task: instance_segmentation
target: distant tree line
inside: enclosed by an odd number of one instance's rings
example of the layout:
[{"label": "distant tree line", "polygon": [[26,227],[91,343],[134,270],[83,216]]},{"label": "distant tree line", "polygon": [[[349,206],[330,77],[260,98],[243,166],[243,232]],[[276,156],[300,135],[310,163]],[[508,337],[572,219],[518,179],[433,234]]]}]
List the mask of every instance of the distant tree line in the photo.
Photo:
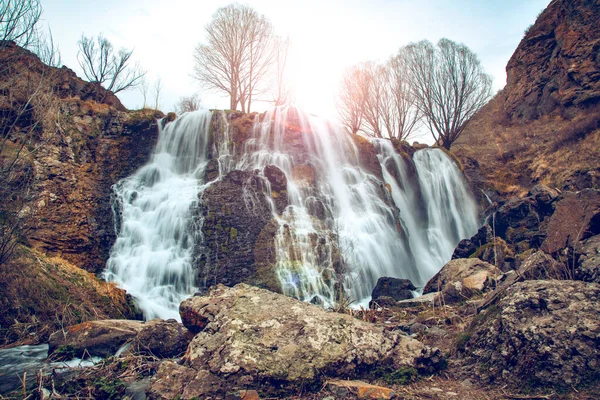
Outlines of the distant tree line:
[{"label": "distant tree line", "polygon": [[383,65],[372,62],[361,63],[347,69],[341,82],[338,99],[338,111],[342,122],[351,133],[361,132],[370,136],[381,138],[397,138],[405,141],[414,131],[418,122],[423,122],[428,128],[437,144],[448,149],[459,136],[470,119],[490,98],[492,81],[489,75],[485,74],[477,56],[466,46],[447,39],[441,39],[436,46],[426,40],[404,46]]}]

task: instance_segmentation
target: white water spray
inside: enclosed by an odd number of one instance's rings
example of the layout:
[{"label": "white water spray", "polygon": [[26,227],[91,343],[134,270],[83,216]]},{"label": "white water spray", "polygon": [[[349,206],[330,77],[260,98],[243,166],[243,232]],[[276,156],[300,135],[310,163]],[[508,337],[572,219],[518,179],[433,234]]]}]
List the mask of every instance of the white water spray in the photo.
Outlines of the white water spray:
[{"label": "white water spray", "polygon": [[115,282],[135,298],[146,319],[157,318],[179,318],[178,308],[181,301],[195,292],[192,254],[196,230],[192,225],[192,209],[197,202],[201,187],[201,176],[207,162],[209,130],[212,114],[206,110],[183,115],[160,131],[157,145],[151,161],[131,176],[118,182],[114,187],[114,194],[118,211],[116,224],[118,237],[111,251],[104,276],[106,280]]}]

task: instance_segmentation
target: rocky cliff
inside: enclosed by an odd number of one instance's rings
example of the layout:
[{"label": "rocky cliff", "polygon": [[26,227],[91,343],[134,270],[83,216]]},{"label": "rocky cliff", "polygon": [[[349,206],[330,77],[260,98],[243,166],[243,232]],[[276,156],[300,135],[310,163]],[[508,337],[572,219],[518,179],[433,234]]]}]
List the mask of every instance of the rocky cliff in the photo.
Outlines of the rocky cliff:
[{"label": "rocky cliff", "polygon": [[467,168],[467,173],[492,195],[525,192],[532,184],[543,183],[559,188],[578,189],[600,185],[598,164],[600,136],[600,32],[597,22],[600,6],[599,1],[583,1],[553,0],[527,31],[506,67],[507,84],[473,119],[453,148]]},{"label": "rocky cliff", "polygon": [[[34,317],[54,325],[72,304],[87,304],[87,311],[78,310],[71,322],[94,317],[93,308],[98,316],[133,317],[137,314],[123,292],[110,285],[106,286],[91,274],[81,281],[57,276],[83,276],[85,271],[72,272],[78,268],[95,273],[103,269],[115,236],[110,197],[111,186],[146,162],[156,141],[158,131],[155,112],[148,110],[128,112],[114,95],[95,84],[84,82],[66,67],[58,69],[46,66],[33,54],[11,43],[5,43],[0,48],[0,126],[3,140],[0,148],[3,212],[18,216],[20,222],[17,252],[11,261],[2,263],[3,311],[2,329],[9,329],[14,322],[23,323]],[[112,298],[100,301],[96,296],[108,290],[114,292]],[[47,305],[61,312],[36,314]],[[16,279],[7,269],[29,271]],[[2,219],[3,236],[13,225]],[[46,265],[54,265],[56,276],[52,272]],[[29,246],[41,252],[30,251]],[[38,274],[40,281],[33,279]]]}]

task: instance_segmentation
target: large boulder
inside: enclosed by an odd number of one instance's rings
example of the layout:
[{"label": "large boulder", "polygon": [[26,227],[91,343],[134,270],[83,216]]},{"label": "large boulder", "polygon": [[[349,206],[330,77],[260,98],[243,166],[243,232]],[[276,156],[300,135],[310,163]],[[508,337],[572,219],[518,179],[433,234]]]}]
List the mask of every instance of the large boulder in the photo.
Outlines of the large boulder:
[{"label": "large boulder", "polygon": [[477,258],[471,258],[467,259],[456,259],[449,262],[427,283],[423,291],[423,295],[439,291],[443,294],[445,302],[455,302],[469,298],[475,294],[491,290],[494,286],[494,280],[502,273],[498,268]]},{"label": "large boulder", "polygon": [[161,358],[170,358],[180,356],[186,351],[187,347],[195,335],[191,332],[180,323],[173,319],[166,320],[158,319],[154,319],[145,323],[133,342],[133,348],[135,353],[152,355]]},{"label": "large boulder", "polygon": [[600,284],[575,281],[550,280],[519,282],[509,287],[492,303],[488,304],[485,314],[475,319],[470,329],[471,335],[465,346],[466,355],[476,361],[479,375],[488,381],[500,381],[522,387],[559,387],[570,388],[600,375],[600,354],[598,345],[600,338]]},{"label": "large boulder", "polygon": [[[433,373],[443,362],[440,351],[426,346],[416,340],[398,333],[388,331],[344,314],[328,312],[319,307],[281,295],[244,284],[239,284],[232,288],[219,285],[211,290],[210,295],[193,297],[184,301],[179,308],[183,322],[190,330],[199,332],[191,342],[183,359],[183,366],[204,376],[217,377],[220,385],[229,390],[240,388],[281,393],[302,387],[317,389],[327,377],[357,377],[370,370],[381,366],[390,368],[411,367],[423,372]],[[168,379],[169,371],[159,372],[153,379],[153,386]],[[178,393],[183,394],[189,386],[186,381]],[[197,392],[193,394],[200,397],[208,395]],[[190,373],[187,369],[181,373]]]},{"label": "large boulder", "polygon": [[142,329],[144,324],[142,321],[120,320],[97,320],[83,323],[67,327],[52,334],[49,339],[49,354],[57,353],[56,356],[61,358],[66,354],[75,357],[83,357],[86,353],[92,356],[108,357],[114,355],[119,348],[127,342],[133,340]]}]

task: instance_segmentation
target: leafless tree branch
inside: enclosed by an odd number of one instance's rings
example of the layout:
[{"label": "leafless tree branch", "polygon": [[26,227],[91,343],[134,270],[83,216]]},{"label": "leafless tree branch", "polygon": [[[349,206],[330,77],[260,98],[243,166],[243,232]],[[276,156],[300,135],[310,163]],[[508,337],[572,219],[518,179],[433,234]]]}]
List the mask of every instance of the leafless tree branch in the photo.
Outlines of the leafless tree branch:
[{"label": "leafless tree branch", "polygon": [[138,63],[130,66],[133,51],[122,48],[116,53],[112,44],[101,34],[96,38],[82,36],[79,42],[79,46],[78,61],[87,79],[92,82],[99,84],[115,94],[125,90],[133,89],[142,83],[142,80],[146,73]]}]

